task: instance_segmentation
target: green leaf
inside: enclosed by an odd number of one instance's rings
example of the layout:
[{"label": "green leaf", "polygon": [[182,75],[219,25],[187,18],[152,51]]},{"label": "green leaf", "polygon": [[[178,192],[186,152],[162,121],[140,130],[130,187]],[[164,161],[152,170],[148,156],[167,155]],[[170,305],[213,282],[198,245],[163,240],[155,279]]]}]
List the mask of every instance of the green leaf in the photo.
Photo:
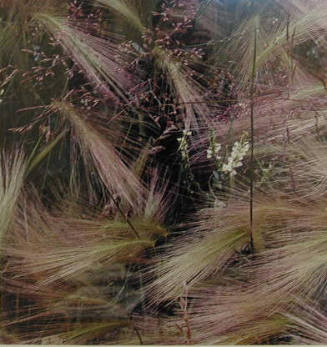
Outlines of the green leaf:
[{"label": "green leaf", "polygon": [[31,173],[31,171],[41,163],[48,155],[52,150],[65,135],[67,131],[68,130],[64,130],[51,142],[48,144],[32,159],[31,160],[27,170],[27,175]]}]

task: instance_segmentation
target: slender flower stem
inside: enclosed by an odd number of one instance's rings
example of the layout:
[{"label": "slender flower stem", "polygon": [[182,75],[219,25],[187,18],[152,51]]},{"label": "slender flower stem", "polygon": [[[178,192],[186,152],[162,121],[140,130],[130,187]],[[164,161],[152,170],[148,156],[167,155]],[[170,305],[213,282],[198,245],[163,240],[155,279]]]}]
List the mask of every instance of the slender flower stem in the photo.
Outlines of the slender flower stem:
[{"label": "slender flower stem", "polygon": [[251,148],[250,171],[250,243],[252,251],[254,251],[254,246],[253,237],[254,231],[253,214],[254,180],[254,148],[255,144],[254,139],[254,114],[256,83],[256,71],[257,49],[257,23],[255,23],[254,34],[253,62],[252,67],[251,83],[250,96],[251,101],[250,110],[250,117],[251,121],[250,125],[251,129]]}]

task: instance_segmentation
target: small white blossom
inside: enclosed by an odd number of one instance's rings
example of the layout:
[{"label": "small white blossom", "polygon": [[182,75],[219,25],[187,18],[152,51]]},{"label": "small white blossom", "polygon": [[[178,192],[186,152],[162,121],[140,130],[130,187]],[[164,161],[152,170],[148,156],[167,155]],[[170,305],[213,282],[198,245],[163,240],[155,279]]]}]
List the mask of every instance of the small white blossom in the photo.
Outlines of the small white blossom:
[{"label": "small white blossom", "polygon": [[229,173],[232,177],[236,175],[235,166],[233,162],[229,160],[230,161],[226,164],[223,164],[222,171],[226,173]]},{"label": "small white blossom", "polygon": [[183,130],[183,136],[179,138],[177,138],[177,140],[180,144],[179,146],[179,150],[181,153],[183,160],[188,161],[189,159],[188,146],[187,137],[192,135],[192,132],[187,130]]},{"label": "small white blossom", "polygon": [[221,146],[220,144],[215,142],[216,141],[211,141],[210,146],[207,150],[207,159],[210,159],[214,157],[214,158],[218,160],[222,158],[219,155],[219,151],[221,150]]},{"label": "small white blossom", "polygon": [[183,130],[183,135],[186,136],[191,136],[192,134],[192,132],[187,130]]},{"label": "small white blossom", "polygon": [[236,170],[234,169],[241,167],[243,163],[242,162],[244,158],[250,147],[249,143],[248,142],[242,143],[243,142],[236,141],[233,146],[232,151],[228,160],[227,164],[224,164],[222,168],[222,172],[229,173],[232,177],[236,175]]},{"label": "small white blossom", "polygon": [[212,157],[212,151],[213,150],[209,149],[207,151],[207,159],[211,159]]}]

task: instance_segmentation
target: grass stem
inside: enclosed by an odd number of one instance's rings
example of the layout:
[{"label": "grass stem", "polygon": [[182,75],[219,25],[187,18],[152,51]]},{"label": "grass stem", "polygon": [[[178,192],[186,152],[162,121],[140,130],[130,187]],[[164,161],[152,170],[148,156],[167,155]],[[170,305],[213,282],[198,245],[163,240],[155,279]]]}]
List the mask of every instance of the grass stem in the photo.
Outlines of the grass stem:
[{"label": "grass stem", "polygon": [[256,72],[257,50],[257,33],[258,29],[256,20],[254,30],[254,42],[253,53],[252,72],[251,76],[250,103],[250,117],[251,147],[250,170],[250,242],[251,250],[254,251],[254,247],[253,236],[254,232],[253,213],[253,207],[254,203],[253,199],[254,195],[254,145],[255,147],[254,138],[254,114],[256,82]]}]

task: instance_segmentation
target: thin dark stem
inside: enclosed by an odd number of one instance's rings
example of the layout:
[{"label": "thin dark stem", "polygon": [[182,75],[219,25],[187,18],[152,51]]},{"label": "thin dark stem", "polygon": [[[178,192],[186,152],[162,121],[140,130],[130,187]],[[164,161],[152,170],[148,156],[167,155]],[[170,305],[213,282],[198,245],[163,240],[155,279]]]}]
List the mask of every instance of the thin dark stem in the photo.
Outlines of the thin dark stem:
[{"label": "thin dark stem", "polygon": [[290,86],[292,71],[291,51],[291,47],[289,41],[289,34],[290,20],[290,16],[289,14],[287,18],[286,33],[286,38],[288,46],[289,63],[288,70],[288,98],[290,98]]},{"label": "thin dark stem", "polygon": [[252,68],[251,85],[250,95],[251,103],[250,113],[251,123],[250,125],[251,129],[251,148],[250,171],[250,243],[252,251],[254,251],[254,244],[253,240],[254,228],[253,218],[254,192],[254,148],[255,144],[254,139],[254,108],[255,100],[256,78],[256,71],[257,49],[257,25],[255,25],[254,32],[254,37],[253,60]]},{"label": "thin dark stem", "polygon": [[[122,216],[135,234],[138,240],[139,238],[140,240],[140,236],[136,229],[133,225],[129,219],[124,213],[120,207],[118,203],[113,196],[109,190],[108,192],[110,197],[114,203],[117,209]],[[136,326],[135,326],[133,322],[133,318],[131,316],[132,325],[133,323],[133,328],[139,340],[141,346],[143,343],[142,337]],[[141,283],[141,288],[143,291],[143,283]],[[141,276],[142,279],[142,273],[140,276]],[[125,275],[127,276],[127,274]],[[126,278],[127,281],[127,277]],[[125,284],[124,285],[125,287]]]},{"label": "thin dark stem", "polygon": [[143,345],[144,344],[140,333],[136,327],[134,325],[134,330],[136,334],[138,337],[140,344],[141,345]]},{"label": "thin dark stem", "polygon": [[123,212],[118,203],[113,196],[109,190],[108,192],[110,197],[114,203],[117,209],[122,216],[125,220],[128,225],[129,225],[131,229],[134,233],[139,240],[140,238],[140,236],[136,229],[131,222],[124,212]]}]

